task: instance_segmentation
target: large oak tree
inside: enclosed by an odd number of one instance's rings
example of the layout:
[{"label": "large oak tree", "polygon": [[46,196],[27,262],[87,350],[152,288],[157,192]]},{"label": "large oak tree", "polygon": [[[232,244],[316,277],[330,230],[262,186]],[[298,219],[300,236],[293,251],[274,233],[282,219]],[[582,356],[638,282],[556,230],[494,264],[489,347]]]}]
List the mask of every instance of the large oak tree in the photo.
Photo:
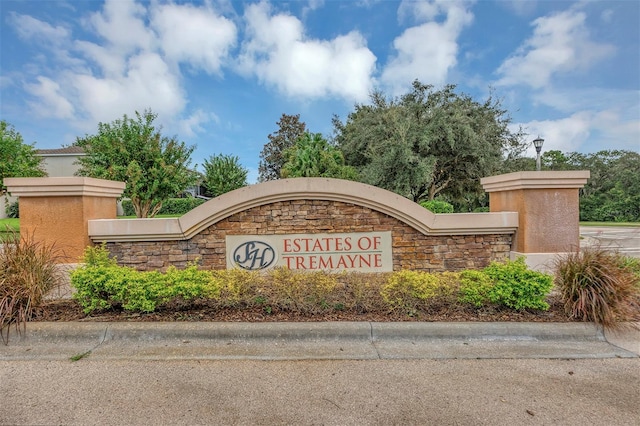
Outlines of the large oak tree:
[{"label": "large oak tree", "polygon": [[509,129],[510,119],[506,111],[501,108],[500,102],[491,96],[483,102],[478,102],[465,94],[456,92],[456,87],[451,84],[437,91],[430,85],[425,85],[416,80],[410,92],[398,98],[389,98],[380,92],[373,92],[370,104],[357,104],[344,123],[334,116],[335,141],[344,154],[347,164],[356,167],[363,182],[387,189],[416,201],[431,200],[438,196],[458,204],[465,204],[465,200],[482,193],[479,179],[499,171],[506,155],[521,148],[521,133],[514,133]]}]

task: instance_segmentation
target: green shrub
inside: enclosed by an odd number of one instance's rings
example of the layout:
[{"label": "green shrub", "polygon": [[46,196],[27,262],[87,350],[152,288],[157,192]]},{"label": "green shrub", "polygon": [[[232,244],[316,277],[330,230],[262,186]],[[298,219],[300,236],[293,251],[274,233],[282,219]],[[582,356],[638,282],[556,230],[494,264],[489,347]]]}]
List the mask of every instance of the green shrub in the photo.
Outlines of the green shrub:
[{"label": "green shrub", "polygon": [[637,258],[629,256],[619,256],[620,260],[620,267],[627,269],[633,273],[637,278],[636,282],[636,286],[640,289],[640,258]]},{"label": "green shrub", "polygon": [[324,271],[302,272],[293,271],[285,268],[275,268],[268,271],[265,278],[267,282],[263,289],[264,297],[276,307],[294,312],[307,313],[313,313],[327,310],[333,305],[329,297],[338,284],[335,275]]},{"label": "green shrub", "polygon": [[423,207],[429,210],[434,213],[453,213],[454,209],[453,205],[445,201],[437,200],[431,200],[429,201],[423,201],[418,203]]},{"label": "green shrub", "polygon": [[493,281],[493,285],[488,294],[490,302],[494,303],[518,310],[531,309],[548,310],[549,306],[545,299],[553,287],[553,276],[528,269],[523,256],[514,261],[498,262],[493,262],[482,271]]},{"label": "green shrub", "polygon": [[465,270],[460,273],[460,283],[458,300],[463,303],[467,303],[477,307],[481,307],[489,303],[490,303],[490,292],[493,287],[493,283],[490,277],[483,271],[471,270]]},{"label": "green shrub", "polygon": [[99,246],[90,246],[85,248],[81,262],[88,266],[92,267],[101,266],[116,266],[117,264],[116,260],[110,257],[110,253],[106,248],[106,244],[103,244]]},{"label": "green shrub", "polygon": [[351,309],[356,311],[362,313],[389,308],[383,299],[380,290],[382,286],[386,281],[389,274],[349,272],[342,272],[337,276],[338,284],[335,290],[335,303],[339,304],[345,309]]},{"label": "green shrub", "polygon": [[545,299],[553,285],[552,276],[528,269],[522,257],[514,261],[509,261],[502,263],[494,262],[481,271],[468,270],[460,273],[460,285],[458,297],[458,301],[478,307],[494,304],[518,310],[529,309],[547,310],[549,306]]},{"label": "green shrub", "polygon": [[572,318],[595,322],[609,328],[617,328],[625,322],[638,320],[640,309],[640,269],[638,260],[629,259],[617,253],[607,251],[599,247],[583,248],[580,252],[570,253],[558,259],[555,264],[556,278],[556,284],[562,297],[566,313]]},{"label": "green shrub", "polygon": [[261,294],[260,286],[262,282],[262,275],[256,271],[249,271],[238,268],[212,271],[212,274],[218,279],[221,284],[220,291],[220,300],[222,305],[227,307],[250,306],[256,303],[256,297],[260,296],[259,304],[263,304],[267,301]]},{"label": "green shrub", "polygon": [[196,264],[192,264],[183,270],[179,270],[173,266],[169,267],[164,277],[166,282],[167,290],[167,296],[173,298],[181,298],[185,300],[189,300],[198,298],[219,299],[221,289],[223,284],[219,277],[215,276],[209,271],[199,270]]},{"label": "green shrub", "polygon": [[277,309],[306,315],[333,310],[355,310],[362,313],[383,310],[402,312],[412,315],[439,305],[458,302],[479,307],[484,305],[495,304],[514,309],[548,309],[544,298],[551,286],[551,277],[527,269],[523,259],[513,262],[495,263],[481,271],[431,273],[405,270],[386,274],[330,273],[325,271],[303,272],[280,268],[261,273],[239,269],[208,271],[201,270],[194,264],[181,271],[171,266],[164,274],[157,272],[140,272],[129,268],[116,266],[105,246],[88,248],[85,252],[85,265],[72,273],[72,284],[76,289],[75,297],[87,313],[100,309],[118,308],[146,312],[151,312],[167,302],[178,300],[188,301],[200,298],[216,301],[216,307],[259,307],[270,313]]},{"label": "green shrub", "polygon": [[189,265],[185,270],[179,270],[174,267],[170,267],[165,274],[155,271],[138,271],[131,268],[117,266],[114,260],[109,258],[108,251],[103,247],[87,247],[83,259],[85,265],[71,272],[71,284],[77,290],[72,297],[79,302],[86,314],[96,310],[117,307],[130,311],[153,312],[160,305],[174,299],[190,300],[197,298],[215,299],[219,297],[222,282],[209,271],[198,270],[195,264]]},{"label": "green shrub", "polygon": [[16,201],[12,203],[8,203],[5,209],[8,218],[12,218],[14,219],[19,218],[19,203],[20,202]]},{"label": "green shrub", "polygon": [[59,250],[53,246],[35,242],[30,235],[21,235],[14,232],[8,232],[4,245],[0,250],[0,336],[5,344],[8,343],[10,330],[13,324],[18,333],[25,331],[26,323],[30,318],[34,309],[39,307],[48,293],[60,285],[62,274],[58,266],[60,255]]},{"label": "green shrub", "polygon": [[162,274],[156,271],[138,271],[131,268],[117,268],[124,272],[123,277],[125,281],[119,281],[119,285],[116,290],[116,298],[117,303],[121,304],[123,309],[128,311],[153,312],[157,306],[170,300],[170,290]]},{"label": "green shrub", "polygon": [[450,293],[448,286],[444,285],[441,275],[424,272],[407,270],[402,270],[391,274],[380,290],[383,299],[389,306],[393,310],[402,310],[411,314],[415,312],[424,302],[437,296],[442,296]]},{"label": "green shrub", "polygon": [[[158,214],[167,215],[182,215],[206,202],[206,200],[198,198],[189,197],[187,198],[172,198],[164,202]],[[122,205],[125,216],[135,216],[135,211],[130,200],[123,200]]]}]

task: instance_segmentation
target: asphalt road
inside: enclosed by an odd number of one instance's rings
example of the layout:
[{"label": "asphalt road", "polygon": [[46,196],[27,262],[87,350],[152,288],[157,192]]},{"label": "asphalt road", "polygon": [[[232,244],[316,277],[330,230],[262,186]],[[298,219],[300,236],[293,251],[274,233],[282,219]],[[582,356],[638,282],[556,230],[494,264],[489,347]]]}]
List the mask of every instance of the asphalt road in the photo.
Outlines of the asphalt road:
[{"label": "asphalt road", "polygon": [[500,323],[422,324],[285,324],[266,326],[262,324],[148,324],[74,324],[70,326],[36,323],[23,338],[16,336],[9,346],[0,346],[0,393],[3,410],[0,425],[201,425],[432,425],[637,425],[640,414],[640,332],[631,330],[611,336],[588,324]]},{"label": "asphalt road", "polygon": [[[604,347],[605,356],[597,358],[565,356],[537,358],[499,358],[503,345],[518,347],[527,341],[502,342],[495,345],[488,340],[467,342],[462,351],[479,354],[473,345],[488,345],[489,354],[499,353],[497,358],[477,359],[345,359],[254,360],[250,359],[168,359],[158,356],[140,359],[140,350],[125,342],[124,347],[139,355],[120,358],[113,355],[124,351],[114,343],[116,353],[95,347],[94,353],[74,362],[68,358],[80,348],[93,347],[71,341],[68,351],[57,343],[46,351],[41,345],[0,347],[0,377],[1,425],[290,425],[638,425],[640,417],[640,357],[620,358],[616,355],[605,355],[611,347],[624,347],[639,354],[638,333],[606,339],[612,344],[596,340],[595,347]],[[640,228],[585,228],[580,231],[588,243],[596,242],[640,258]],[[165,351],[157,340],[149,338],[154,350]],[[349,349],[341,344],[332,349],[333,353]],[[180,339],[174,347],[196,343]],[[403,348],[403,353],[411,354],[411,346]],[[14,349],[22,352],[17,358]]]},{"label": "asphalt road", "polygon": [[602,247],[609,249],[618,251],[623,254],[635,257],[640,257],[640,227],[580,227],[580,236],[585,237],[582,242],[590,245],[594,244],[598,244]]},{"label": "asphalt road", "polygon": [[0,420],[1,425],[195,425],[199,424],[234,425],[605,425],[637,425],[640,418],[640,359],[552,360],[379,360],[355,361],[171,361],[153,362],[131,361],[93,361],[89,358],[81,361],[17,361],[0,363],[0,392],[3,410]]}]

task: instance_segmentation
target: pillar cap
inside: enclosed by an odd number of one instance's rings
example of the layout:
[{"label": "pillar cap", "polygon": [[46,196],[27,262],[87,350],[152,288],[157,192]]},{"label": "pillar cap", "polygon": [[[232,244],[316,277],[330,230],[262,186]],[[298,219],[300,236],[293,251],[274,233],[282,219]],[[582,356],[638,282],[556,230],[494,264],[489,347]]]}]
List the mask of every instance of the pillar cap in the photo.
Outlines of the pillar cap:
[{"label": "pillar cap", "polygon": [[481,183],[486,192],[494,192],[527,189],[550,189],[583,188],[590,176],[590,171],[586,170],[579,171],[524,171],[482,178]]},{"label": "pillar cap", "polygon": [[11,195],[19,197],[45,197],[68,196],[89,196],[115,198],[119,198],[122,194],[125,188],[125,183],[115,181],[85,177],[47,177],[45,178],[4,178],[4,184]]}]

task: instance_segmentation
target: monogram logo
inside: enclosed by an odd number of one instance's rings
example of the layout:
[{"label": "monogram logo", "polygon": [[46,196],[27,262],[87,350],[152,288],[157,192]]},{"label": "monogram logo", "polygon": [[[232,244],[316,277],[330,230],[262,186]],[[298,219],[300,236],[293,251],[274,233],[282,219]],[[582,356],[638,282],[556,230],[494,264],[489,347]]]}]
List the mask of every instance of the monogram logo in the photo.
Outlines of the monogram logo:
[{"label": "monogram logo", "polygon": [[233,256],[233,260],[236,265],[246,270],[258,270],[267,268],[276,261],[275,250],[268,244],[261,241],[248,241],[238,246],[234,251]]}]

